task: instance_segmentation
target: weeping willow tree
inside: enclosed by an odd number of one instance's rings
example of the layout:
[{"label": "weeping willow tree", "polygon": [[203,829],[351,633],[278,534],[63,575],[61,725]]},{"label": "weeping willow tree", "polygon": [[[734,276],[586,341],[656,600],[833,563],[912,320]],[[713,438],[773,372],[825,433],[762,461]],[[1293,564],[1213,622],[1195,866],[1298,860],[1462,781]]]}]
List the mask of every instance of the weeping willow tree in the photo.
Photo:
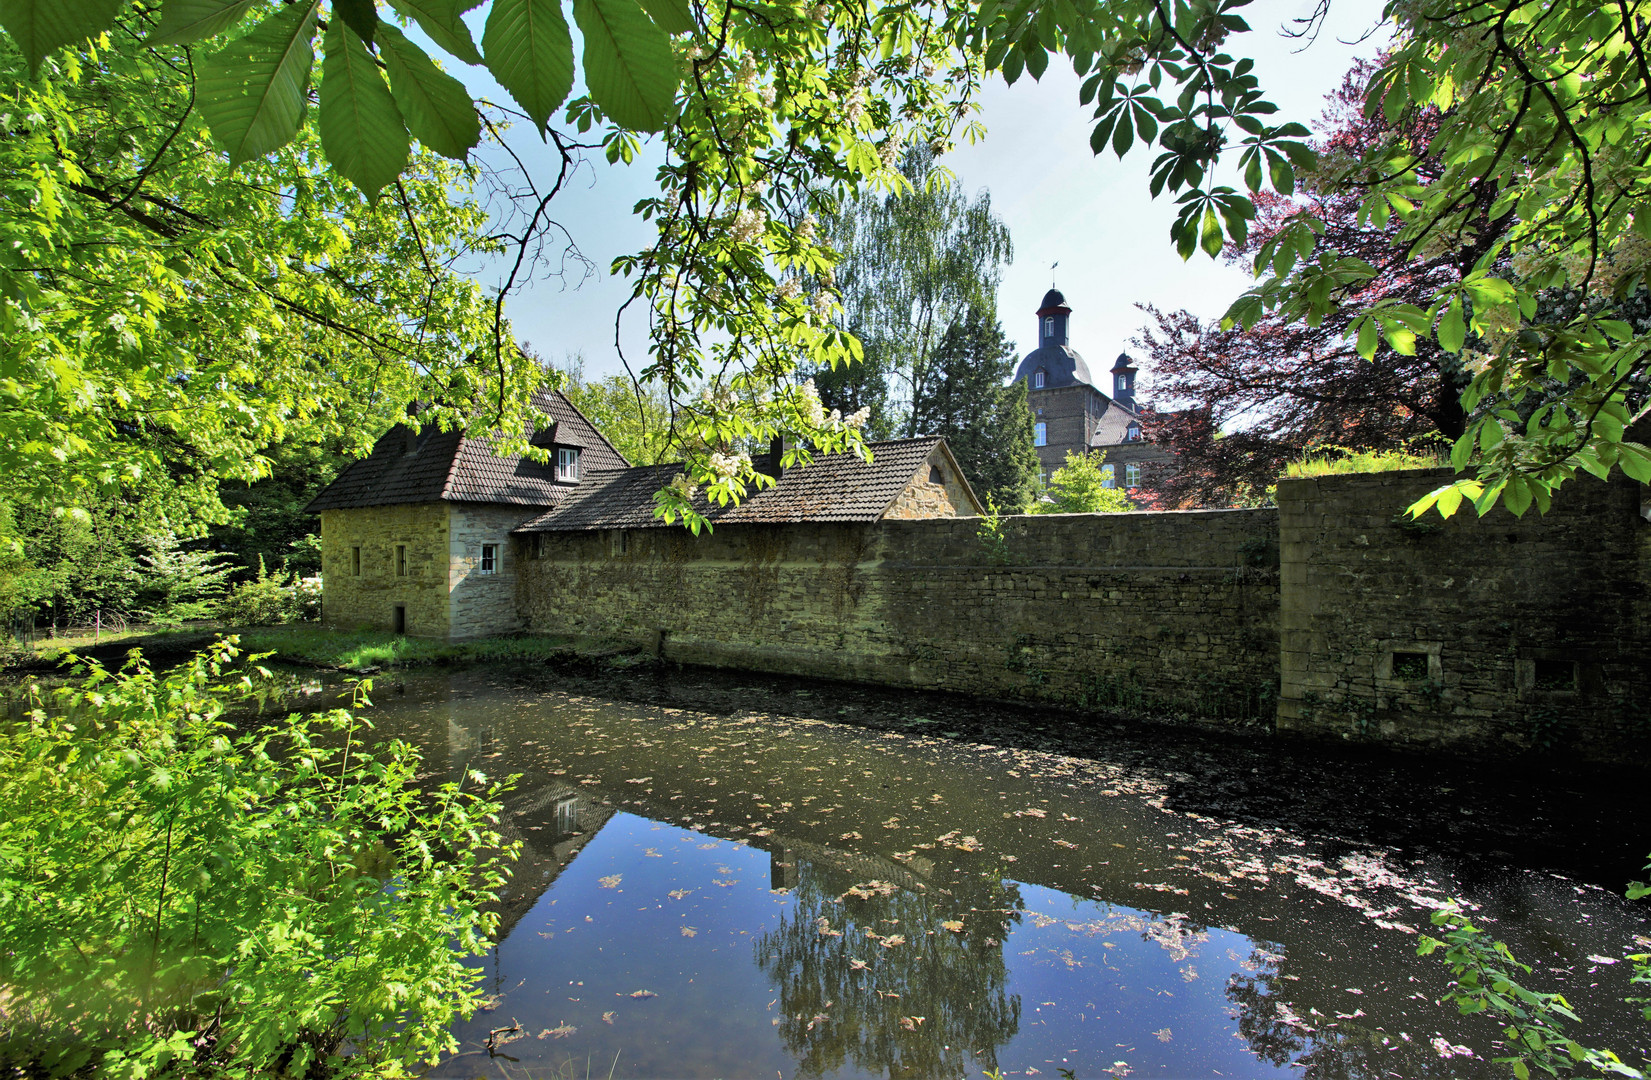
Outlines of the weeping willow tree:
[{"label": "weeping willow tree", "polygon": [[935,381],[944,376],[935,356],[949,330],[973,319],[995,320],[997,288],[1003,267],[1013,259],[1010,229],[993,214],[989,192],[966,193],[948,171],[937,166],[930,146],[908,147],[899,166],[907,185],[891,195],[869,195],[845,204],[840,213],[825,221],[825,236],[841,257],[833,274],[842,299],[840,325],[858,338],[864,347],[864,363],[815,372],[823,403],[847,413],[870,408],[866,431],[870,437],[911,436],[921,433],[921,416],[913,404],[931,395]]}]

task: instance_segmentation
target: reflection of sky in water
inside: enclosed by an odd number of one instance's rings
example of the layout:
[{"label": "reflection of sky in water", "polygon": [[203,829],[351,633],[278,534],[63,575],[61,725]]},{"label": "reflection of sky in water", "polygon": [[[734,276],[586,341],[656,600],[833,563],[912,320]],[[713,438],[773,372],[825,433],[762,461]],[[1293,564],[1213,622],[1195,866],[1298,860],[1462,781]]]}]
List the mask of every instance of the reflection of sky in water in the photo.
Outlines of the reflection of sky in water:
[{"label": "reflection of sky in water", "polygon": [[[573,1061],[604,1077],[618,1053],[617,1075],[674,1076],[759,1075],[958,1075],[998,1067],[1007,1075],[1057,1075],[1061,1067],[1092,1077],[1109,1068],[1145,1076],[1251,1076],[1276,1071],[1251,1053],[1231,1014],[1227,980],[1267,967],[1274,955],[1242,935],[1010,881],[981,881],[973,895],[929,896],[873,879],[857,881],[856,866],[798,857],[796,871],[766,851],[621,813],[613,815],[514,927],[487,967],[487,988],[497,1003],[456,1030],[467,1052],[443,1064],[437,1075],[540,1075]],[[514,1062],[478,1052],[492,1029],[520,1024],[527,1035],[501,1048]]]},{"label": "reflection of sky in water", "polygon": [[[425,748],[433,779],[525,774],[505,800],[504,831],[525,846],[501,905],[504,944],[483,962],[495,1006],[456,1028],[465,1052],[438,1067],[438,1076],[728,1076],[979,1076],[993,1067],[1015,1076],[1291,1076],[1313,1079],[1491,1077],[1495,1022],[1436,1004],[1448,981],[1442,964],[1415,956],[1416,932],[1447,895],[1466,894],[1521,958],[1538,962],[1544,986],[1587,1000],[1586,1034],[1622,1052],[1644,1038],[1637,1011],[1622,1006],[1626,966],[1594,968],[1589,956],[1651,947],[1642,915],[1605,892],[1530,871],[1353,843],[1266,819],[1224,820],[1177,808],[1173,792],[1219,778],[1220,766],[1075,758],[1005,747],[970,747],[921,735],[917,719],[890,733],[784,717],[785,688],[742,686],[740,697],[771,709],[727,715],[515,689],[478,674],[408,678],[405,693],[380,694],[374,716],[378,735],[408,737]],[[526,1032],[490,1060],[483,1047],[491,1031],[517,1026]]]}]

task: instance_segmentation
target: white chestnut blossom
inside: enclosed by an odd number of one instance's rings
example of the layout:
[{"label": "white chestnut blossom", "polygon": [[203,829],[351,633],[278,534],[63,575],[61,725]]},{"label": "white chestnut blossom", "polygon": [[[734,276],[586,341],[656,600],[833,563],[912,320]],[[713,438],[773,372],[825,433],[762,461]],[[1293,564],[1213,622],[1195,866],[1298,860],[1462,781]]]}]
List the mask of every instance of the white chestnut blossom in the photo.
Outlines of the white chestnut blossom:
[{"label": "white chestnut blossom", "polygon": [[755,241],[765,230],[767,223],[766,215],[760,210],[754,207],[746,207],[739,211],[730,227],[729,235],[737,243],[749,243]]}]

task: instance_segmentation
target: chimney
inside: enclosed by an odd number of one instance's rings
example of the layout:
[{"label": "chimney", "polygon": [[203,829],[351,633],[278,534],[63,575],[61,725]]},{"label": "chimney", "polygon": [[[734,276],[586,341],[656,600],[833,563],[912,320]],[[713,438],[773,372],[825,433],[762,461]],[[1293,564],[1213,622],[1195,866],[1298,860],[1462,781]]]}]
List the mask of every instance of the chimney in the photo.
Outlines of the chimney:
[{"label": "chimney", "polygon": [[783,434],[777,434],[771,440],[769,449],[768,466],[763,471],[772,476],[777,480],[782,476],[784,470],[783,459],[786,443]]}]

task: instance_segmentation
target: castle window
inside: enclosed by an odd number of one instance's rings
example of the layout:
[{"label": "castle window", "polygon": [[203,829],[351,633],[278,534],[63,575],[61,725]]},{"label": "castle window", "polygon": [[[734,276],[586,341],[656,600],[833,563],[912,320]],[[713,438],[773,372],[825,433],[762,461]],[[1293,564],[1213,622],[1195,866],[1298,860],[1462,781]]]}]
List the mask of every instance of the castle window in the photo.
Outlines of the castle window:
[{"label": "castle window", "polygon": [[493,574],[497,572],[498,566],[498,546],[494,544],[484,544],[482,547],[479,571],[482,574]]},{"label": "castle window", "polygon": [[1103,464],[1101,467],[1101,479],[1102,487],[1106,489],[1112,489],[1116,487],[1115,474],[1115,466],[1111,464]]},{"label": "castle window", "polygon": [[1052,337],[1054,333],[1054,320],[1053,316],[1046,316],[1044,320],[1044,334],[1046,338]]},{"label": "castle window", "polygon": [[352,548],[352,576],[361,577],[362,569],[362,564],[361,549],[358,545]]},{"label": "castle window", "polygon": [[581,451],[577,448],[562,447],[557,449],[556,474],[556,480],[577,482],[580,478],[580,461]]},{"label": "castle window", "polygon": [[1140,425],[1132,422],[1127,426],[1125,437],[1126,441],[1139,441],[1142,436],[1142,429]]},{"label": "castle window", "polygon": [[407,576],[407,545],[398,543],[395,547],[396,576],[401,577]]},{"label": "castle window", "polygon": [[1039,389],[1044,388],[1046,383],[1046,373],[1044,369],[1039,369],[1033,373],[1033,389]]},{"label": "castle window", "polygon": [[1040,447],[1047,445],[1047,424],[1041,421],[1034,424],[1034,445]]},{"label": "castle window", "polygon": [[1141,482],[1141,466],[1137,463],[1127,463],[1125,466],[1125,481],[1126,487],[1133,488],[1139,487]]}]

